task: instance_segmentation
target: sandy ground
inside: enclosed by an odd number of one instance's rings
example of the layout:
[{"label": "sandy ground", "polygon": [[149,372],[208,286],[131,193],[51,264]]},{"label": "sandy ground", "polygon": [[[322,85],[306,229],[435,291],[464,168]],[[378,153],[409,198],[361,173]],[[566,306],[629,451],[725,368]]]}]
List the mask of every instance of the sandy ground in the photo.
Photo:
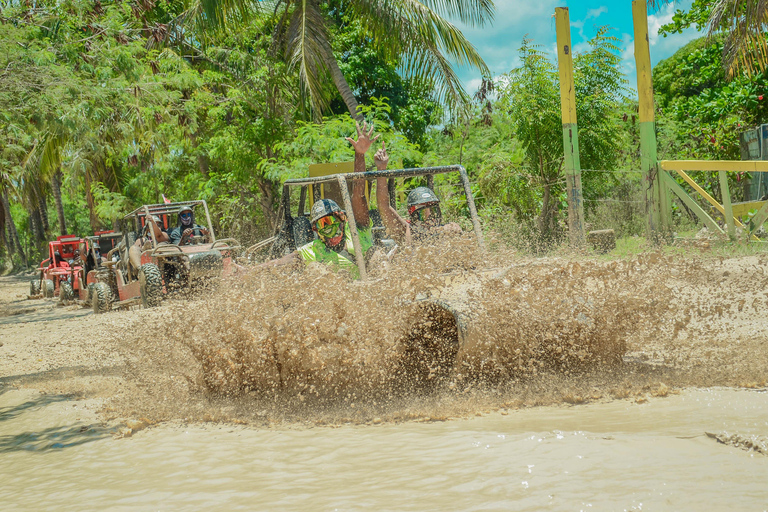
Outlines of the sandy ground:
[{"label": "sandy ground", "polygon": [[109,396],[119,384],[124,361],[114,350],[114,346],[104,337],[104,333],[118,327],[120,319],[131,312],[117,312],[111,315],[95,316],[90,309],[78,304],[62,305],[59,300],[46,298],[28,299],[30,275],[0,277],[0,392],[6,387],[29,387],[53,394],[73,395],[79,398],[89,397],[94,398]]}]

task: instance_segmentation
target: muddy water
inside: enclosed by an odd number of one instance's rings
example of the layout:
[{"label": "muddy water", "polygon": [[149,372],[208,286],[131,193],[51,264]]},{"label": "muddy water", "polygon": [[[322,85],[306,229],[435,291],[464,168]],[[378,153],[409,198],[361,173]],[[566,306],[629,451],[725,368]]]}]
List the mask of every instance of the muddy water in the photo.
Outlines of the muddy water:
[{"label": "muddy water", "polygon": [[0,502],[5,510],[518,510],[765,510],[768,506],[768,456],[755,450],[719,442],[706,434],[753,439],[753,446],[765,450],[768,427],[768,392],[719,389],[695,390],[642,403],[625,400],[582,406],[543,407],[495,413],[457,421],[326,428],[253,429],[229,425],[164,424],[140,431],[129,438],[117,439],[88,423],[87,403],[47,399],[30,392],[12,391],[0,395],[3,418],[0,422]]},{"label": "muddy water", "polygon": [[[9,509],[278,510],[541,510],[704,510],[768,510],[768,395],[765,391],[768,378],[768,261],[760,256],[725,259],[646,254],[629,260],[604,261],[581,258],[518,259],[514,254],[478,255],[459,244],[430,253],[405,252],[398,263],[373,273],[370,283],[353,282],[322,267],[256,270],[193,301],[171,300],[161,308],[55,321],[24,317],[0,331],[0,445],[0,502]],[[71,337],[74,328],[91,335]]]}]

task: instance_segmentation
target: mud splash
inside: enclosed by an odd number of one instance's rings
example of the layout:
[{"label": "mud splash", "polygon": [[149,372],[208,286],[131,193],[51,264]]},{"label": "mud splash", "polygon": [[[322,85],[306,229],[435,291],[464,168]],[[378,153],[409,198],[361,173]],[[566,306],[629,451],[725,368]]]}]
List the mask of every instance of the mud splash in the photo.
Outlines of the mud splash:
[{"label": "mud splash", "polygon": [[482,256],[470,240],[404,252],[394,264],[378,268],[372,281],[359,282],[319,265],[290,269],[256,269],[202,300],[139,312],[138,321],[119,342],[130,365],[129,387],[110,404],[110,414],[161,420],[220,421],[269,425],[279,423],[373,423],[381,421],[438,420],[499,409],[562,403],[575,404],[616,398],[664,396],[679,387],[721,385],[762,386],[768,374],[765,339],[759,316],[766,311],[766,262],[756,257],[727,260],[681,258],[654,253],[619,262],[567,258],[525,259],[507,251]]}]

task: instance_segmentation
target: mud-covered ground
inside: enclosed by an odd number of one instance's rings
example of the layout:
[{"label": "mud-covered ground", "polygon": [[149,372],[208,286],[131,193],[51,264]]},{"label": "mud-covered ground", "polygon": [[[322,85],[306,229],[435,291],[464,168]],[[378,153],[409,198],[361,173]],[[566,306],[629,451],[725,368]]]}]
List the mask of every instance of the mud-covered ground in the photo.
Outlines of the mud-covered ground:
[{"label": "mud-covered ground", "polygon": [[[170,420],[267,425],[310,425],[446,419],[539,405],[576,404],[623,399],[642,401],[678,392],[681,388],[718,386],[762,388],[768,376],[768,256],[721,258],[698,254],[674,255],[654,252],[617,260],[589,257],[523,258],[511,253],[480,254],[467,243],[403,253],[394,265],[379,268],[370,282],[354,282],[321,266],[257,270],[190,298],[173,298],[154,310],[117,311],[98,316],[77,304],[61,306],[55,299],[28,299],[29,281],[25,276],[0,277],[0,389],[29,388],[51,395],[83,398],[105,424],[147,425]],[[444,349],[459,340],[458,352]]]}]

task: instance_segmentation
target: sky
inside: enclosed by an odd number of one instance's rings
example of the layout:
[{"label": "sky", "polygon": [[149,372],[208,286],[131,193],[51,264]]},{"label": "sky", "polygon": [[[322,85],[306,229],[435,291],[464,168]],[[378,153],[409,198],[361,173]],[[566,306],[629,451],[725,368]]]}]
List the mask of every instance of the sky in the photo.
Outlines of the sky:
[{"label": "sky", "polygon": [[[613,27],[615,36],[621,39],[622,70],[628,79],[632,94],[636,95],[637,82],[634,55],[634,42],[631,0],[495,0],[496,8],[495,18],[492,24],[479,28],[457,24],[468,39],[476,47],[488,66],[493,76],[501,75],[520,65],[518,50],[523,39],[526,35],[556,62],[556,36],[554,12],[555,7],[568,7],[571,25],[571,41],[575,53],[588,49],[588,40],[594,36],[598,27],[606,25]],[[680,48],[692,40],[703,35],[692,28],[683,32],[665,37],[658,35],[658,28],[671,21],[676,9],[688,10],[693,0],[678,0],[649,13],[648,18],[650,48],[652,65],[671,56]],[[482,77],[475,69],[459,68],[458,73],[470,95],[478,88]]]}]

